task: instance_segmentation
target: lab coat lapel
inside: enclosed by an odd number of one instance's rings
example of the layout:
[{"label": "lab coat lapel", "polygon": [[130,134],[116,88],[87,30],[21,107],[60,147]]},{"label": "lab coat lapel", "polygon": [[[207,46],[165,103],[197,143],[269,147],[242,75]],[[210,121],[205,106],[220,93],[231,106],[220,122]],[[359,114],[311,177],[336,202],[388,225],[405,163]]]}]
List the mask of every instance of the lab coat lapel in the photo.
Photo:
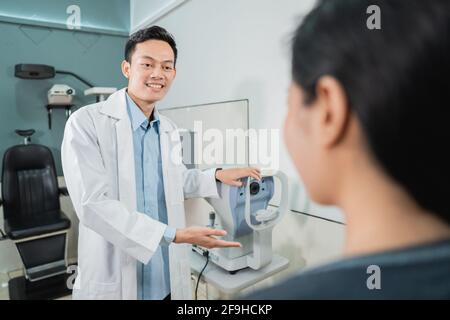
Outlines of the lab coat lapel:
[{"label": "lab coat lapel", "polygon": [[177,141],[176,136],[177,132],[170,125],[164,116],[160,116],[160,143],[164,188],[166,200],[166,205],[168,213],[168,219],[169,225],[176,227],[184,227],[185,222],[176,211],[173,206],[173,202],[170,200],[174,193],[176,193],[176,188],[182,188],[174,178],[175,174],[174,170],[178,167],[171,161],[173,161],[172,157],[174,152],[176,152],[176,145]]},{"label": "lab coat lapel", "polygon": [[[99,108],[100,113],[109,117],[111,130],[110,134],[115,134],[117,146],[116,151],[118,172],[117,176],[119,195],[119,200],[126,206],[129,211],[136,211],[137,206],[136,199],[135,169],[134,160],[134,153],[131,123],[128,115],[125,96],[126,87],[116,92],[107,99]],[[124,255],[122,262],[122,299],[136,299],[137,290],[136,269],[136,265],[135,260],[128,256]]]},{"label": "lab coat lapel", "polygon": [[[119,194],[120,200],[126,205],[129,210],[136,210],[136,195],[135,178],[134,155],[131,124],[126,108],[125,89],[117,92],[108,99],[101,108],[101,112],[117,120],[115,124],[116,131],[118,164]],[[185,227],[184,207],[182,202],[175,204],[168,200],[176,182],[170,180],[174,175],[169,174],[170,170],[174,170],[175,166],[171,165],[171,154],[176,143],[180,143],[176,139],[172,139],[171,135],[176,133],[166,117],[160,116],[160,142],[164,187],[166,195],[166,201],[169,224],[175,227]],[[171,281],[171,291],[172,299],[191,299],[192,295],[190,278],[189,255],[189,246],[185,244],[178,244],[169,246]],[[127,283],[124,287],[123,295],[135,300],[136,294],[136,279],[135,264],[128,264],[123,281]]]},{"label": "lab coat lapel", "polygon": [[115,124],[117,147],[118,175],[119,195],[120,200],[126,205],[128,210],[135,211],[137,206],[136,201],[135,169],[134,162],[134,153],[131,123],[128,115],[125,96],[126,88],[124,88],[111,95],[108,100],[105,101],[100,110],[100,112],[118,120]]},{"label": "lab coat lapel", "polygon": [[130,120],[127,117],[119,120],[116,124],[117,151],[118,161],[118,166],[119,194],[120,200],[126,204],[128,210],[132,211],[136,211],[136,191],[135,176],[134,155],[133,140]]},{"label": "lab coat lapel", "polygon": [[[172,193],[177,192],[174,188],[183,188],[173,180],[175,175],[171,174],[171,170],[177,170],[177,166],[171,163],[172,152],[176,152],[176,146],[179,142],[179,137],[173,127],[165,117],[161,115],[160,120],[160,144],[162,161],[164,184],[169,225],[177,228],[181,228],[185,227],[184,203],[180,202],[175,204],[169,200]],[[175,300],[188,300],[192,299],[192,292],[190,276],[190,269],[189,258],[190,246],[186,244],[177,244],[169,246],[169,255],[171,291],[171,297]]]},{"label": "lab coat lapel", "polygon": [[[136,195],[135,172],[133,143],[132,136],[131,123],[128,117],[125,117],[116,122],[117,153],[119,194],[120,201],[126,206],[129,211],[137,211]],[[128,258],[123,266],[122,275],[123,276],[122,281],[123,299],[137,299],[137,293],[136,264],[132,259]],[[118,105],[116,106],[126,108],[126,105]]]},{"label": "lab coat lapel", "polygon": [[161,157],[163,173],[163,179],[166,193],[168,190],[166,183],[168,178],[168,165],[170,149],[169,140],[169,133],[167,127],[166,122],[164,118],[160,118],[160,143]]}]

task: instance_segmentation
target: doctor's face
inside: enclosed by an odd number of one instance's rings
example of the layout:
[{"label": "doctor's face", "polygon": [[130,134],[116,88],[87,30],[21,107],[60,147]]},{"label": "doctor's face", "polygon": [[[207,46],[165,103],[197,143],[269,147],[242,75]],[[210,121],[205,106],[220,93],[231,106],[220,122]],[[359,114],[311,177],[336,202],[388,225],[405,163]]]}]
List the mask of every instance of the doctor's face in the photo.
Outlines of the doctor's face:
[{"label": "doctor's face", "polygon": [[149,40],[137,44],[129,62],[125,61],[122,64],[122,70],[124,74],[128,79],[128,93],[141,102],[148,104],[153,104],[162,99],[167,93],[176,75],[174,52],[167,42],[159,40]]}]

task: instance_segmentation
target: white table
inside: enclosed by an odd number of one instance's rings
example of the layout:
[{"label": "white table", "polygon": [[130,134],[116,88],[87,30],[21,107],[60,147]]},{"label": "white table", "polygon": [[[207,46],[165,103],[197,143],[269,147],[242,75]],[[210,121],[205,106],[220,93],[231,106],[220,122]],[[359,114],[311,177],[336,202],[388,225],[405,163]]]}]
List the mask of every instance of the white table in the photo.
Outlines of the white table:
[{"label": "white table", "polygon": [[[202,275],[203,279],[208,283],[212,285],[222,292],[230,295],[235,294],[246,288],[255,284],[287,268],[289,264],[289,260],[279,255],[274,255],[271,263],[268,265],[258,270],[254,270],[250,268],[247,268],[239,271],[234,274],[231,274],[227,271],[219,267],[210,260]],[[199,274],[206,262],[206,258],[195,252],[191,252],[191,269],[198,274]]]}]

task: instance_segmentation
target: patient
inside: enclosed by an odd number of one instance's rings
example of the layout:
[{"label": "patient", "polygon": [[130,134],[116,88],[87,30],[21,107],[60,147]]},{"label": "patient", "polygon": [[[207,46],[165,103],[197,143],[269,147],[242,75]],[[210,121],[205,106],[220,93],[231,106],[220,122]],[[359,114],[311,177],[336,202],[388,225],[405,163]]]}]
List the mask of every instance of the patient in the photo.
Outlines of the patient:
[{"label": "patient", "polygon": [[[303,21],[294,37],[292,67],[293,81],[290,89],[289,108],[285,123],[285,140],[292,159],[313,200],[323,204],[338,206],[344,211],[346,222],[345,257],[339,261],[304,272],[286,282],[248,297],[252,299],[450,299],[450,154],[448,150],[450,138],[450,104],[448,98],[450,91],[450,1],[446,0],[390,0],[383,1],[369,0],[341,0],[337,1],[322,1]],[[381,30],[369,30],[365,24],[369,16],[365,11],[373,3],[381,8]]]}]

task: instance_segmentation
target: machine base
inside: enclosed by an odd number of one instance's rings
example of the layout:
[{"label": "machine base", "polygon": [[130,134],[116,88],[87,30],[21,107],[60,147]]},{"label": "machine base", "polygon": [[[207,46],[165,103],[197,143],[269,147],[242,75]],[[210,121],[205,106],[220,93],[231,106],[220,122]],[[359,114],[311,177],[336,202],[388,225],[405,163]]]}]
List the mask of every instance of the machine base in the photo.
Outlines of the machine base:
[{"label": "machine base", "polygon": [[[202,276],[205,280],[207,282],[215,287],[222,292],[228,294],[237,294],[242,290],[259,282],[287,268],[289,264],[289,260],[281,256],[274,254],[272,261],[270,264],[258,270],[254,270],[250,268],[246,268],[234,274],[232,274],[213,263],[209,263],[205,269]],[[194,272],[199,273],[205,265],[206,257],[200,255],[196,252],[191,252],[191,267]]]}]

